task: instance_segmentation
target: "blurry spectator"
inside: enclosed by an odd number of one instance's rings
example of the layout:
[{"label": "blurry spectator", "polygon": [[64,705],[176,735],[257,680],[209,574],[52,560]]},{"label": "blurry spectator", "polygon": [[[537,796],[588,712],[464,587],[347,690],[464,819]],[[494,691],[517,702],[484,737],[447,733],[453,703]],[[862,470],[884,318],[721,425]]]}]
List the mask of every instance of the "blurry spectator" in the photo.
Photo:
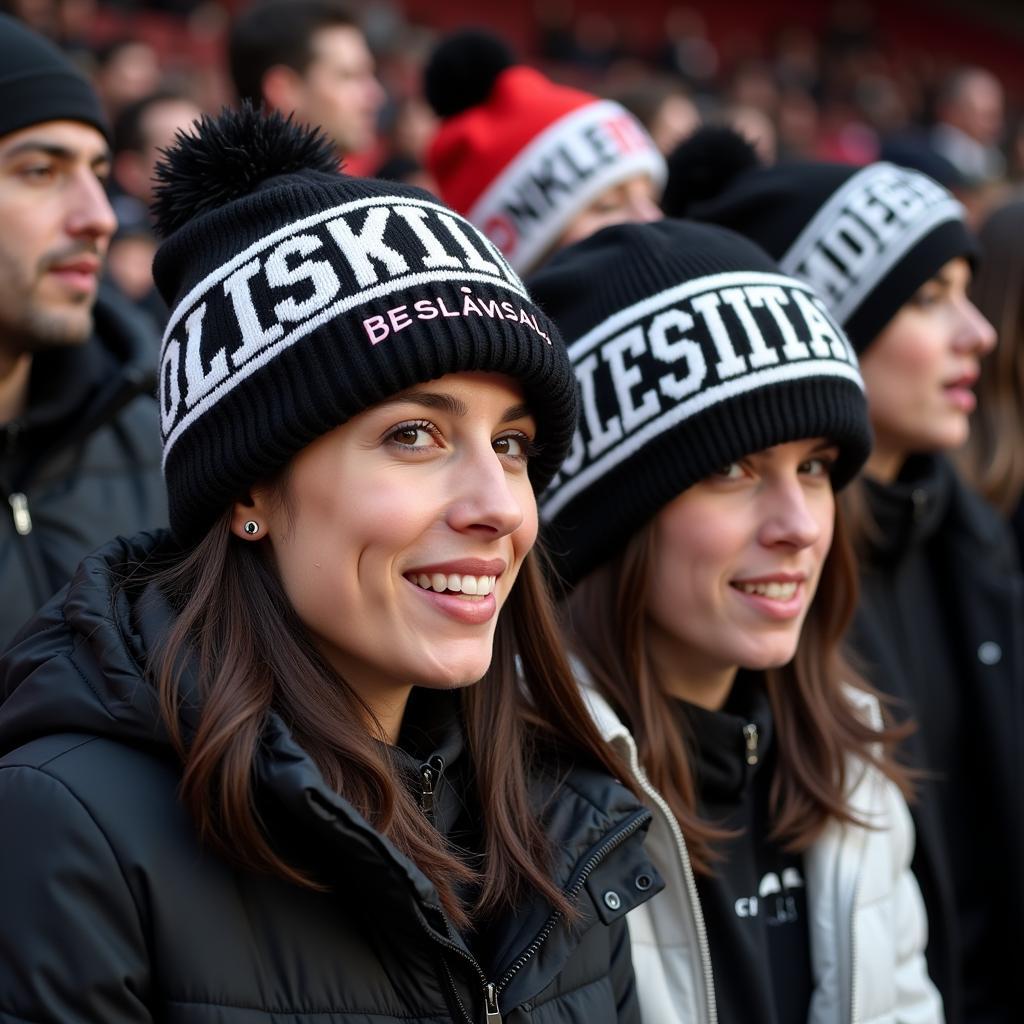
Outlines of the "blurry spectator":
[{"label": "blurry spectator", "polygon": [[661,219],[658,202],[665,177],[665,160],[641,124],[618,103],[552,82],[535,69],[518,63],[503,41],[486,33],[467,31],[443,39],[425,70],[425,94],[443,122],[428,152],[428,165],[446,202],[484,232],[522,275],[539,266],[552,252],[610,224]]},{"label": "blurry spectator", "polygon": [[820,55],[818,38],[808,27],[801,25],[788,25],[781,30],[776,41],[774,59],[776,76],[783,87],[796,88],[806,93],[813,93],[819,86]]},{"label": "blurry spectator", "polygon": [[783,160],[813,158],[816,154],[816,146],[819,134],[819,108],[813,98],[802,87],[788,86],[779,94],[776,116],[778,157]]},{"label": "blurry spectator", "polygon": [[777,113],[779,101],[779,88],[770,66],[760,59],[750,59],[738,65],[732,76],[727,93],[727,100],[731,105],[756,108],[773,120]]},{"label": "blurry spectator", "polygon": [[734,105],[723,109],[720,119],[725,125],[730,127],[752,145],[761,163],[767,166],[776,162],[778,155],[778,147],[777,134],[773,121],[760,110],[752,106]]},{"label": "blurry spectator", "polygon": [[390,157],[405,157],[421,163],[425,157],[426,151],[438,128],[438,118],[429,105],[421,96],[413,95],[400,100],[391,106],[385,119],[385,143]]},{"label": "blurry spectator", "polygon": [[96,54],[96,66],[92,74],[93,81],[109,120],[113,121],[127,105],[137,101],[160,88],[161,70],[157,54],[148,43],[122,37],[99,48]]},{"label": "blurry spectator", "polygon": [[633,83],[615,90],[610,96],[634,115],[644,126],[663,155],[667,155],[681,142],[700,126],[701,120],[700,112],[685,87],[674,80],[665,76],[653,77],[644,77]]},{"label": "blurry spectator", "polygon": [[182,93],[170,90],[163,90],[149,94],[126,107],[116,121],[114,127],[114,155],[112,171],[114,183],[121,193],[136,200],[147,213],[153,200],[154,170],[162,151],[172,145],[179,130],[186,130],[203,115],[198,105]]},{"label": "blurry spectator", "polygon": [[18,22],[0,14],[0,492],[10,514],[0,518],[0,648],[44,601],[65,583],[84,554],[116,534],[162,525],[167,517],[161,476],[158,410],[153,398],[156,339],[146,333],[146,322],[106,297],[97,298],[98,279],[116,221],[102,185],[110,160],[103,114],[95,92],[55,47]]},{"label": "blurry spectator", "polygon": [[1024,375],[1024,245],[1024,198],[1017,198],[992,213],[979,231],[984,256],[971,288],[972,300],[996,328],[999,340],[994,354],[982,362],[977,389],[978,406],[972,417],[970,437],[958,460],[966,478],[1012,525],[1020,551],[1024,552]]},{"label": "blurry spectator", "polygon": [[982,68],[966,68],[955,72],[943,85],[936,106],[937,122],[931,133],[931,142],[936,151],[950,161],[967,179],[981,183],[1001,178],[1005,172],[1005,160],[998,147],[1004,132],[1004,100],[1002,86],[992,74]]},{"label": "blurry spectator", "polygon": [[699,92],[710,91],[714,84],[719,68],[718,54],[708,37],[705,20],[698,11],[690,7],[671,7],[666,14],[664,25],[664,45],[658,57],[658,67],[679,76],[682,80]]},{"label": "blurry spectator", "polygon": [[389,158],[378,168],[374,176],[380,179],[399,182],[420,187],[437,195],[438,187],[432,176],[421,163],[414,158],[406,155],[397,155]]},{"label": "blurry spectator", "polygon": [[119,225],[108,254],[107,269],[112,280],[124,295],[150,315],[161,328],[166,321],[168,311],[152,283],[151,265],[157,241],[151,231],[149,210],[153,197],[153,172],[162,150],[171,147],[178,131],[186,129],[201,116],[201,110],[191,99],[174,91],[159,91],[129,104],[117,119],[114,129],[114,152],[112,169],[113,203]]},{"label": "blurry spectator", "polygon": [[229,64],[238,97],[286,114],[293,113],[299,121],[320,127],[334,143],[342,156],[367,150],[375,140],[378,114],[386,97],[376,76],[374,60],[361,29],[346,5],[333,0],[260,0],[239,15],[229,30]]}]

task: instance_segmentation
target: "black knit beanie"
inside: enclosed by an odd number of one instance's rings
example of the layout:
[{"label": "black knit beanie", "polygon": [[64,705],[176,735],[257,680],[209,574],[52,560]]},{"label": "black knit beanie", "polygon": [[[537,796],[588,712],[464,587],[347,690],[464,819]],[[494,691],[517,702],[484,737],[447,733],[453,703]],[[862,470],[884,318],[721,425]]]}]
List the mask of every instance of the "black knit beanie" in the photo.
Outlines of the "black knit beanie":
[{"label": "black knit beanie", "polygon": [[55,45],[10,16],[0,14],[0,137],[36,124],[57,120],[81,121],[92,126],[109,138],[109,131],[97,96],[92,86]]},{"label": "black knit beanie", "polygon": [[574,380],[563,344],[549,320],[531,302],[521,281],[487,238],[424,191],[387,182],[344,176],[325,138],[274,114],[264,116],[248,108],[201,120],[193,135],[181,135],[156,172],[160,181],[154,211],[163,241],[154,259],[154,280],[172,312],[162,343],[159,383],[164,459],[172,531],[184,542],[196,540],[250,485],[273,477],[305,445],[359,412],[411,386],[459,371],[497,371],[519,380],[537,423],[539,453],[530,462],[530,476],[538,491],[549,481],[566,451],[576,420]]},{"label": "black knit beanie", "polygon": [[976,243],[966,226],[964,209],[948,190],[921,172],[880,161],[861,168],[835,164],[802,162],[763,167],[740,153],[745,143],[729,130],[718,128],[700,131],[672,154],[665,203],[666,212],[728,227],[755,241],[775,258],[784,272],[811,284],[827,303],[860,354],[869,346],[905,302],[949,260],[961,256],[973,261],[977,253]]},{"label": "black knit beanie", "polygon": [[638,529],[682,491],[739,458],[778,444],[823,435],[840,448],[832,483],[841,488],[866,461],[872,440],[857,359],[843,332],[811,287],[779,272],[776,264],[757,246],[728,229],[668,219],[660,223],[611,226],[559,254],[530,281],[531,295],[554,319],[566,339],[580,389],[582,414],[569,456],[540,501],[549,546],[561,576],[571,586],[615,554]]}]

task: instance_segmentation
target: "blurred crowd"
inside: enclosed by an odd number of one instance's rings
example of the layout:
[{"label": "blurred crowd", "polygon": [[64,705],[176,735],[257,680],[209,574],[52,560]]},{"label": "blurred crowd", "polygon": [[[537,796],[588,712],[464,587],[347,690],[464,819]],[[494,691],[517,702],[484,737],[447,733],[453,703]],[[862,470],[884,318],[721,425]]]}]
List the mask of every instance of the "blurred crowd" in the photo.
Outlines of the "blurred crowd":
[{"label": "blurred crowd", "polygon": [[[507,8],[520,58],[560,82],[615,99],[638,116],[665,155],[704,122],[732,125],[753,143],[764,163],[810,158],[861,165],[883,158],[924,171],[957,194],[975,227],[1024,177],[1024,99],[1005,40],[989,29],[994,70],[971,62],[972,52],[987,38],[965,15],[947,14],[943,51],[935,51],[913,33],[881,25],[877,6],[863,0],[839,0],[821,9],[813,26],[798,5],[784,5],[774,13],[772,31],[760,35],[743,16],[715,32],[706,6],[650,6],[646,17],[619,19],[583,3],[564,1]],[[155,246],[150,229],[151,173],[162,147],[202,112],[213,112],[245,95],[323,125],[345,158],[346,170],[437,188],[424,166],[426,152],[439,120],[423,96],[423,67],[439,35],[457,19],[477,17],[470,4],[426,5],[410,0],[375,0],[349,5],[361,30],[330,32],[327,62],[318,82],[282,69],[265,77],[265,68],[281,60],[265,25],[246,28],[238,20],[251,5],[244,0],[0,0],[0,6],[53,39],[90,75],[114,130],[113,200],[120,227],[110,252],[109,274],[125,294],[159,320],[165,315],[147,269]]]}]

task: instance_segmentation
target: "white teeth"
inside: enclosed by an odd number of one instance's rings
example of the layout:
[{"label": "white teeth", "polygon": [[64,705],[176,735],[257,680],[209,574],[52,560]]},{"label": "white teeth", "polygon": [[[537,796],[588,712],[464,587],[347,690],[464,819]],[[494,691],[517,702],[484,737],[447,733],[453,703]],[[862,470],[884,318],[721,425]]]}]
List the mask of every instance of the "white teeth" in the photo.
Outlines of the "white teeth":
[{"label": "white teeth", "polygon": [[441,573],[435,573],[431,575],[421,573],[408,576],[409,580],[423,589],[439,592],[448,592],[461,593],[471,596],[485,596],[493,592],[495,588],[496,576],[474,576],[455,574],[446,575]]},{"label": "white teeth", "polygon": [[778,600],[788,600],[795,596],[798,586],[797,582],[770,582],[768,583],[744,583],[738,584],[740,589],[749,594],[755,594]]}]

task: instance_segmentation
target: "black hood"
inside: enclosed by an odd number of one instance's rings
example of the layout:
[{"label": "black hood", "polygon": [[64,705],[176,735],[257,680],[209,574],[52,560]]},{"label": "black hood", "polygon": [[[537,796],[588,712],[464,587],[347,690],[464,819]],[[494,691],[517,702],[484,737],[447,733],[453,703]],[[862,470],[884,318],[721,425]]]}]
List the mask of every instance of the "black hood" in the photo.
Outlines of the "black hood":
[{"label": "black hood", "polygon": [[41,610],[15,639],[0,662],[0,756],[35,739],[57,733],[80,733],[138,744],[169,746],[169,739],[161,723],[155,692],[145,679],[143,666],[147,655],[146,621],[140,619],[143,574],[154,570],[174,549],[167,533],[161,531],[116,539],[83,560],[70,583]]}]

